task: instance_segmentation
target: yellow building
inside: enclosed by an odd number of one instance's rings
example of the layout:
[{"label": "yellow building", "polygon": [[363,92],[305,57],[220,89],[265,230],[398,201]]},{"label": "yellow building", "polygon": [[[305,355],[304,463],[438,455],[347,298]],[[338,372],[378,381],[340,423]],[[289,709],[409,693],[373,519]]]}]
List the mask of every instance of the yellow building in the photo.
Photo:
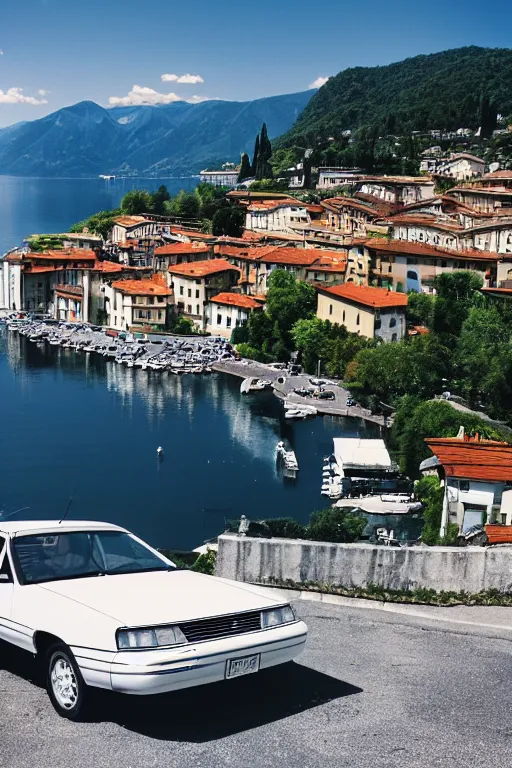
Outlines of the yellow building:
[{"label": "yellow building", "polygon": [[346,327],[349,332],[356,333],[369,338],[377,337],[387,341],[399,341],[404,337],[406,329],[406,319],[407,295],[382,288],[377,288],[346,283],[341,285],[318,288],[318,298],[317,317]]}]

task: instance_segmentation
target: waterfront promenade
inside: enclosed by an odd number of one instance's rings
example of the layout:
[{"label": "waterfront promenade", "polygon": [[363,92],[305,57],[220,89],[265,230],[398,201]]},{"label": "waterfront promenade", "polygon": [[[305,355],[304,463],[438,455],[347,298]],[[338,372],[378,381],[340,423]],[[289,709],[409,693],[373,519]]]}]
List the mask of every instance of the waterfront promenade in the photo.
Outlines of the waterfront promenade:
[{"label": "waterfront promenade", "polygon": [[[325,388],[333,391],[335,396],[334,400],[325,400],[303,397],[295,393],[293,389],[312,386],[310,382],[311,376],[307,374],[288,376],[285,372],[274,369],[262,363],[248,360],[222,360],[212,366],[213,370],[230,374],[242,378],[255,377],[272,381],[274,394],[280,399],[296,403],[300,405],[314,405],[319,414],[326,415],[357,418],[382,426],[386,426],[384,416],[374,415],[369,410],[358,406],[348,406],[347,401],[350,396],[350,392],[337,383],[329,383]],[[279,382],[278,379],[285,377],[283,382]]]}]

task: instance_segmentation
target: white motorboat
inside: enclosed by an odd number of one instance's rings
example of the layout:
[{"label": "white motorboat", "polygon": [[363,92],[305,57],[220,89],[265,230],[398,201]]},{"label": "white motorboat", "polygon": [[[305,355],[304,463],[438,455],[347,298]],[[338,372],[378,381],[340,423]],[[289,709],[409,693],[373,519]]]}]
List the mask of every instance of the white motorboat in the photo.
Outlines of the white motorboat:
[{"label": "white motorboat", "polygon": [[306,418],[311,414],[301,409],[290,409],[285,412],[285,419],[304,419]]},{"label": "white motorboat", "polygon": [[283,441],[281,441],[277,444],[276,451],[276,455],[283,468],[283,474],[288,477],[295,478],[299,469],[298,462],[294,450],[287,450]]},{"label": "white motorboat", "polygon": [[249,377],[251,378],[244,379],[241,385],[240,390],[241,394],[247,394],[251,392],[256,392],[265,390],[267,387],[271,386],[271,382],[269,381],[253,377]]}]

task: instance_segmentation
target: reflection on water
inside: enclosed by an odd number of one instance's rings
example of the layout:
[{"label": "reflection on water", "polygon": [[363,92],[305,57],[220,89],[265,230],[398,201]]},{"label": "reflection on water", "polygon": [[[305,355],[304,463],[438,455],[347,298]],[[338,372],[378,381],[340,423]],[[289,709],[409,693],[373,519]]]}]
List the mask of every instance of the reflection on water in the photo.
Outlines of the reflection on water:
[{"label": "reflection on water", "polygon": [[[108,520],[125,525],[158,546],[182,549],[193,547],[222,530],[225,519],[245,514],[252,518],[291,515],[305,523],[312,511],[326,503],[320,495],[322,457],[332,451],[332,437],[365,432],[363,423],[330,417],[299,423],[284,421],[281,403],[268,392],[242,398],[238,379],[217,373],[210,376],[176,375],[121,366],[93,355],[52,347],[40,347],[13,333],[0,332],[0,409],[3,459],[0,465],[0,507],[7,512],[29,505],[29,518],[57,517],[65,510],[70,494],[74,498],[69,517]],[[275,467],[275,445],[280,438],[289,441],[297,455],[300,467],[298,481],[285,484]],[[155,448],[162,445],[165,459],[158,461]]]}]

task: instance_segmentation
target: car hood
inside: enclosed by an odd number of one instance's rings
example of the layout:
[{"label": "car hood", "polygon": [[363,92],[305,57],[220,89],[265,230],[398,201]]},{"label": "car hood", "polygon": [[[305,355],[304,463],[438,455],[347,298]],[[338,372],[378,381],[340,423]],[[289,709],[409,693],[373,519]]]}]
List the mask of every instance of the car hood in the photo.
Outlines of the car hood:
[{"label": "car hood", "polygon": [[239,583],[187,571],[165,571],[136,574],[106,576],[50,582],[38,586],[42,589],[69,599],[117,620],[124,626],[140,626],[172,623],[225,614],[262,609],[284,602],[277,600],[262,589]]}]

